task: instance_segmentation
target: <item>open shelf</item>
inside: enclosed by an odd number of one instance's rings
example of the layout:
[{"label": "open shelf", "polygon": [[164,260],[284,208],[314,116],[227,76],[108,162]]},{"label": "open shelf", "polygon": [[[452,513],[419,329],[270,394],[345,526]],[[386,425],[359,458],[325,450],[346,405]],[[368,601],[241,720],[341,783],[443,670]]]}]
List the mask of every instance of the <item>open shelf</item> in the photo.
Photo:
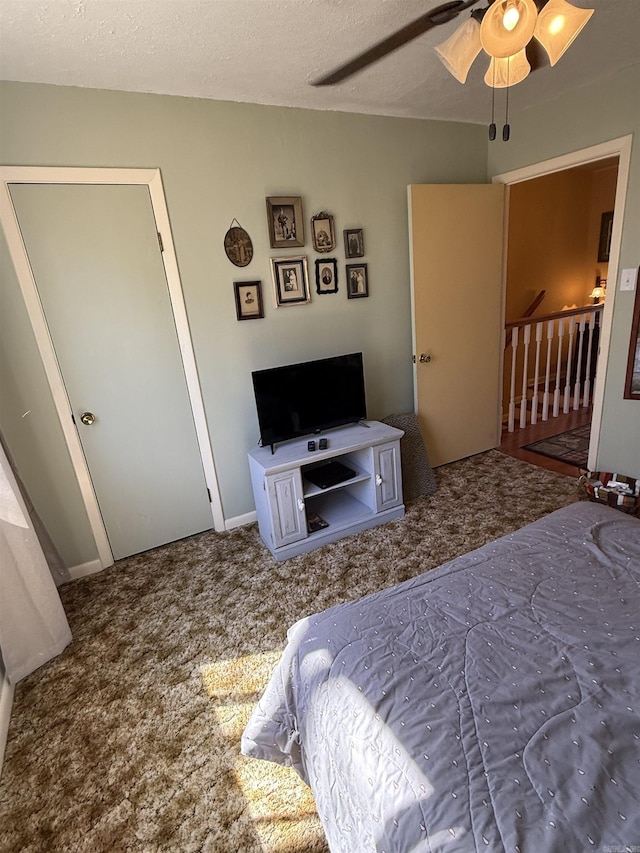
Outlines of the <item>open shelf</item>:
[{"label": "open shelf", "polygon": [[[307,503],[307,509],[309,513],[316,513],[326,521],[330,527],[343,529],[375,515],[374,510],[356,499],[345,490],[330,495],[325,494],[331,490],[322,490],[322,493],[310,498]],[[325,532],[329,528],[323,528],[322,530],[314,532],[310,536]]]},{"label": "open shelf", "polygon": [[358,469],[350,462],[349,467],[356,470],[356,475],[324,489],[309,481],[305,477],[305,469],[302,470],[303,484],[303,491],[305,498],[310,498],[338,490],[354,484],[368,480],[371,476],[369,472],[365,472]]}]

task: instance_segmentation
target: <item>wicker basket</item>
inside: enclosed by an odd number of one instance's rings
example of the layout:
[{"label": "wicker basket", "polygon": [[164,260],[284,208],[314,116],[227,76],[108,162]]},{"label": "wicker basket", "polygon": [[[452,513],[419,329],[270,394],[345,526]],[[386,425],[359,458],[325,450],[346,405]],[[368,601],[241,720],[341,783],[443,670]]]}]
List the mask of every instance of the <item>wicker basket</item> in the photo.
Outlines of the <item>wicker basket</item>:
[{"label": "wicker basket", "polygon": [[636,514],[640,509],[640,481],[627,476],[610,472],[588,472],[580,478],[580,482],[584,488],[590,500],[605,504],[630,514]]}]

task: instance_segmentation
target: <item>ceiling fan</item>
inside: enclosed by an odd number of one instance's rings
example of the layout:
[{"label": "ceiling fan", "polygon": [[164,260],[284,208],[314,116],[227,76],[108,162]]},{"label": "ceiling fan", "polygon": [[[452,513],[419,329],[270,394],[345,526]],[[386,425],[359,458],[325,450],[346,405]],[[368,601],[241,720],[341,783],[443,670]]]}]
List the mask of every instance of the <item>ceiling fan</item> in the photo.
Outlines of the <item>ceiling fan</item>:
[{"label": "ceiling fan", "polygon": [[[588,21],[594,10],[577,8],[566,0],[489,0],[485,8],[472,10],[465,22],[444,42],[434,49],[448,71],[462,83],[466,82],[468,71],[482,49],[489,58],[489,66],[483,80],[493,89],[513,86],[525,79],[531,71],[545,64],[545,56],[540,46],[544,47],[550,65],[555,65]],[[451,0],[427,12],[351,60],[313,82],[315,86],[335,85],[376,62],[435,27],[448,23],[467,9],[478,4],[482,0]],[[490,139],[495,139],[495,125],[493,121],[490,126]],[[504,124],[503,139],[508,139],[508,124]]]},{"label": "ceiling fan", "polygon": [[335,85],[393,52],[436,26],[446,23],[457,17],[459,13],[479,2],[479,0],[451,0],[424,14],[353,59],[313,82],[315,86]]}]

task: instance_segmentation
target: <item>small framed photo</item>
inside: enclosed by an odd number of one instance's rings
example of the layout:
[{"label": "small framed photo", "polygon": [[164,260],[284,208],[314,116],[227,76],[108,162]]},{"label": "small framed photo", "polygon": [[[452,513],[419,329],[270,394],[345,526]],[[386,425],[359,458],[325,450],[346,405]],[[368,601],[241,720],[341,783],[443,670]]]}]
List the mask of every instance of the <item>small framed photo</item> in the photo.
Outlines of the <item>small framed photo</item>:
[{"label": "small framed photo", "polygon": [[605,263],[609,261],[613,219],[613,211],[602,212],[599,240],[597,263]]},{"label": "small framed photo", "polygon": [[308,277],[307,259],[304,255],[299,257],[279,258],[271,258],[272,272],[276,297],[277,307],[306,303],[310,302],[310,295]]},{"label": "small framed photo", "polygon": [[344,238],[345,254],[345,258],[352,258],[363,257],[365,253],[364,248],[363,229],[348,229],[343,231]]},{"label": "small framed photo", "polygon": [[304,227],[301,197],[266,197],[268,223],[271,248],[277,248],[300,247],[304,246]]},{"label": "small framed photo", "polygon": [[314,250],[319,253],[330,252],[335,248],[335,240],[333,216],[323,211],[311,218],[312,242]]},{"label": "small framed photo", "polygon": [[326,258],[324,259],[319,259],[315,261],[315,272],[316,290],[317,294],[336,293],[338,290],[338,279],[337,260],[334,258]]},{"label": "small framed photo", "polygon": [[366,263],[358,264],[346,265],[347,281],[347,294],[349,299],[367,297],[369,296],[369,291],[367,265]]},{"label": "small framed photo", "polygon": [[259,281],[253,281],[249,282],[234,282],[236,310],[238,320],[260,319],[264,317],[261,282]]}]

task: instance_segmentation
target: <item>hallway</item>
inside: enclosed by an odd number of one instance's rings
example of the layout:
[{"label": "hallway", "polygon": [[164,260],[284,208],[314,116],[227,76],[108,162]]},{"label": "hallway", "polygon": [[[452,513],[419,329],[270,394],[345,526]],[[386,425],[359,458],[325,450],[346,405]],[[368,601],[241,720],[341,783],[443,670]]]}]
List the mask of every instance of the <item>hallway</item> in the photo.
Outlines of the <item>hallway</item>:
[{"label": "hallway", "polygon": [[505,454],[545,469],[576,478],[580,476],[581,472],[577,467],[555,459],[524,449],[525,445],[590,423],[593,409],[589,406],[557,417],[522,429],[516,426],[514,433],[509,433],[505,425],[502,434],[501,443],[498,449]]}]

